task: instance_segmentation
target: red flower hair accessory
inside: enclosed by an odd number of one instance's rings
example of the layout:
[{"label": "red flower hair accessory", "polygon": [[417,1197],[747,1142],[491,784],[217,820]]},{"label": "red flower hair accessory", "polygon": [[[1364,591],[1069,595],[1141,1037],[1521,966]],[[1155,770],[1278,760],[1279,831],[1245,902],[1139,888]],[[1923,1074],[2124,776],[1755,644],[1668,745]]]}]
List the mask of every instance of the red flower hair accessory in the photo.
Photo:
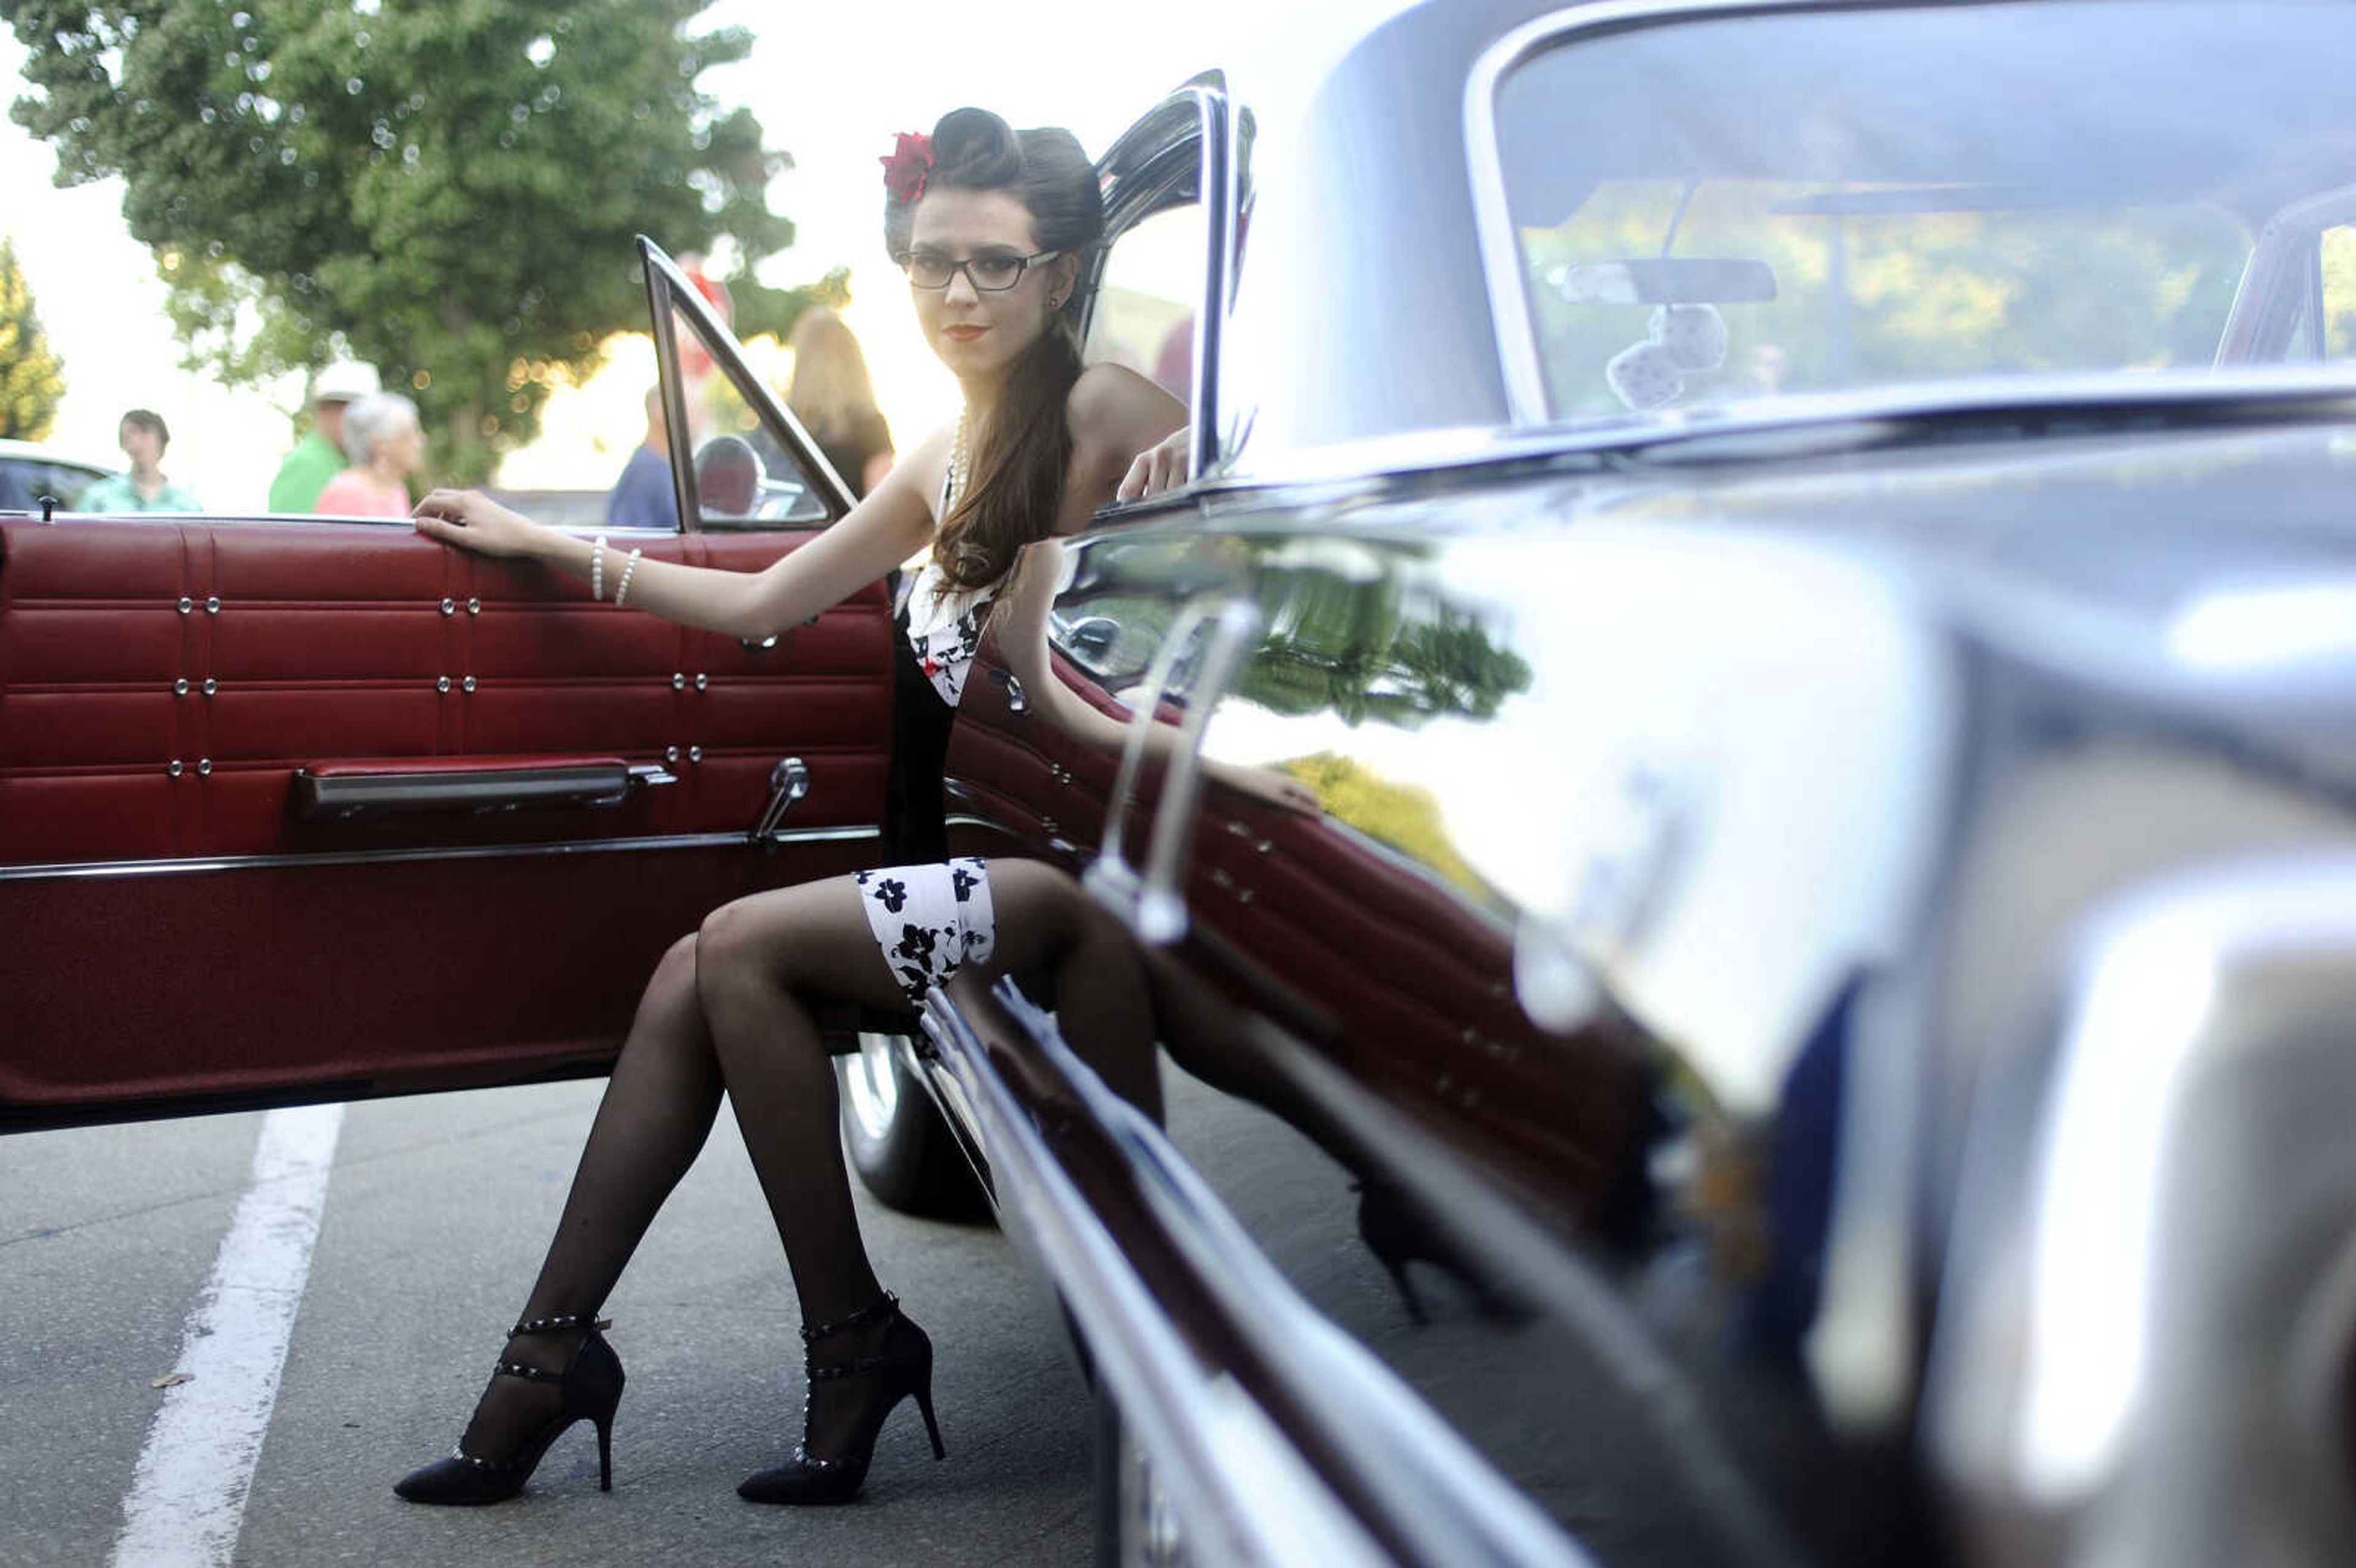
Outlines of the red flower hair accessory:
[{"label": "red flower hair accessory", "polygon": [[885,187],[893,198],[904,203],[915,201],[923,195],[935,160],[930,138],[924,133],[896,133],[894,152],[879,159],[884,166]]}]

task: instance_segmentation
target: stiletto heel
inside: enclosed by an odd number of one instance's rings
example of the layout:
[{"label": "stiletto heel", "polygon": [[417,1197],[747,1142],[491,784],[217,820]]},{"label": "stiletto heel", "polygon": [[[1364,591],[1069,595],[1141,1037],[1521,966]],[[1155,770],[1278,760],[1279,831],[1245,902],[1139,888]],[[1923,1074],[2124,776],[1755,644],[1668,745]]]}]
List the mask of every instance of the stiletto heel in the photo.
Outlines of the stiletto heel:
[{"label": "stiletto heel", "polygon": [[[741,1497],[755,1502],[805,1505],[833,1504],[851,1501],[863,1482],[882,1425],[902,1399],[914,1399],[925,1422],[937,1460],[947,1456],[933,1409],[931,1391],[932,1349],[928,1337],[899,1310],[897,1297],[887,1292],[874,1304],[842,1318],[800,1330],[806,1348],[806,1372],[810,1383],[850,1378],[873,1379],[876,1399],[852,1427],[851,1439],[839,1457],[820,1458],[809,1453],[810,1404],[805,1392],[803,1440],[787,1462],[748,1477],[737,1488]],[[812,1352],[820,1341],[851,1330],[881,1326],[880,1353],[822,1365]]]},{"label": "stiletto heel", "polygon": [[934,1456],[937,1461],[945,1460],[946,1453],[935,1413],[928,1381],[915,1391],[915,1396],[928,1435]]},{"label": "stiletto heel", "polygon": [[499,1461],[470,1454],[460,1445],[448,1456],[412,1472],[395,1485],[396,1494],[409,1501],[444,1505],[483,1505],[516,1497],[553,1442],[577,1421],[588,1420],[595,1426],[599,1441],[601,1488],[611,1491],[610,1434],[626,1379],[621,1363],[599,1332],[611,1323],[587,1315],[569,1315],[518,1323],[509,1338],[579,1329],[587,1331],[562,1371],[554,1371],[502,1359],[495,1365],[494,1381],[502,1376],[556,1384],[562,1401],[557,1413],[531,1433],[513,1457]]}]

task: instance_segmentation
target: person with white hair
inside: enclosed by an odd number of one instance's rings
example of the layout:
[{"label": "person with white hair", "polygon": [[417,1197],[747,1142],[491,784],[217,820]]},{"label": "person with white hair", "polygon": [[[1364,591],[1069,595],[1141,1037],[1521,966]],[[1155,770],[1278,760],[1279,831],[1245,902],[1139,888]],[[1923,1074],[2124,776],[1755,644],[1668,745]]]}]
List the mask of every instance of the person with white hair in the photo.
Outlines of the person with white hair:
[{"label": "person with white hair", "polygon": [[417,410],[412,400],[400,394],[381,392],[357,400],[343,416],[343,444],[351,464],[333,478],[321,492],[312,510],[324,516],[408,517],[412,503],[404,480],[423,464],[425,446]]},{"label": "person with white hair", "polygon": [[279,513],[307,513],[313,511],[322,490],[347,464],[341,443],[343,421],[348,406],[380,390],[378,374],[370,366],[348,361],[332,364],[318,372],[311,389],[312,427],[283,463],[266,495],[268,510]]}]

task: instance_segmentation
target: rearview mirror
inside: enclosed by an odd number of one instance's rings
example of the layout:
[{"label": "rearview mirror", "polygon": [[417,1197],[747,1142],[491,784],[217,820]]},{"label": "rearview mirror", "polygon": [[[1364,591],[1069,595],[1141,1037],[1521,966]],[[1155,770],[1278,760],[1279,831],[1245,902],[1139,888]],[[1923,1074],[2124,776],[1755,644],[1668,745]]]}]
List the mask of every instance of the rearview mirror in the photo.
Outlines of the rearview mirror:
[{"label": "rearview mirror", "polygon": [[1681,304],[1757,303],[1776,299],[1778,286],[1771,265],[1753,259],[1656,258],[1575,264],[1557,269],[1552,278],[1564,299],[1572,304]]}]

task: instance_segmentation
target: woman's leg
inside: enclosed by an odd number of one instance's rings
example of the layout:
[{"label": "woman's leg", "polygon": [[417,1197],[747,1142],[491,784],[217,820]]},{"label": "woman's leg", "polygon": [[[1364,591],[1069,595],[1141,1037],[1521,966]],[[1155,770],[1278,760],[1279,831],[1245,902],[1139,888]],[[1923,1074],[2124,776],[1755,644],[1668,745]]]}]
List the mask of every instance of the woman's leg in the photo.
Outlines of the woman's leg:
[{"label": "woman's leg", "polygon": [[[559,1223],[519,1320],[598,1312],[660,1206],[698,1156],[714,1120],[723,1084],[696,992],[696,938],[690,934],[669,949],[647,987],[599,1107]],[[496,1377],[479,1404],[460,1445],[467,1453],[498,1459],[513,1453],[558,1410],[562,1398],[553,1384]],[[561,1371],[584,1336],[574,1330],[515,1337],[506,1347],[505,1360]]]},{"label": "woman's leg", "polygon": [[[873,935],[861,888],[846,878],[766,892],[726,905],[705,921],[698,951],[697,987],[731,1101],[787,1253],[806,1327],[834,1321],[870,1305],[882,1294],[861,1238],[838,1132],[836,1083],[812,1008],[834,1002],[905,1011],[908,1004]],[[996,862],[989,869],[997,947],[984,972],[1053,973],[1066,1029],[1093,1054],[1117,1064],[1107,1079],[1158,1114],[1150,1011],[1124,936],[1063,874],[1027,862]],[[874,1394],[868,1380],[846,1377],[819,1381],[811,1389],[804,1441],[810,1455],[830,1458],[851,1447]],[[830,1339],[812,1349],[819,1365],[840,1365],[884,1353],[893,1330],[889,1321]]]},{"label": "woman's leg", "polygon": [[1047,982],[1063,1037],[1110,1087],[1159,1123],[1163,1113],[1155,1048],[1157,1020],[1141,956],[1132,935],[1069,877],[1040,862],[1006,860],[991,862],[990,874],[999,925],[996,952],[980,972],[990,978],[1004,973]]}]

